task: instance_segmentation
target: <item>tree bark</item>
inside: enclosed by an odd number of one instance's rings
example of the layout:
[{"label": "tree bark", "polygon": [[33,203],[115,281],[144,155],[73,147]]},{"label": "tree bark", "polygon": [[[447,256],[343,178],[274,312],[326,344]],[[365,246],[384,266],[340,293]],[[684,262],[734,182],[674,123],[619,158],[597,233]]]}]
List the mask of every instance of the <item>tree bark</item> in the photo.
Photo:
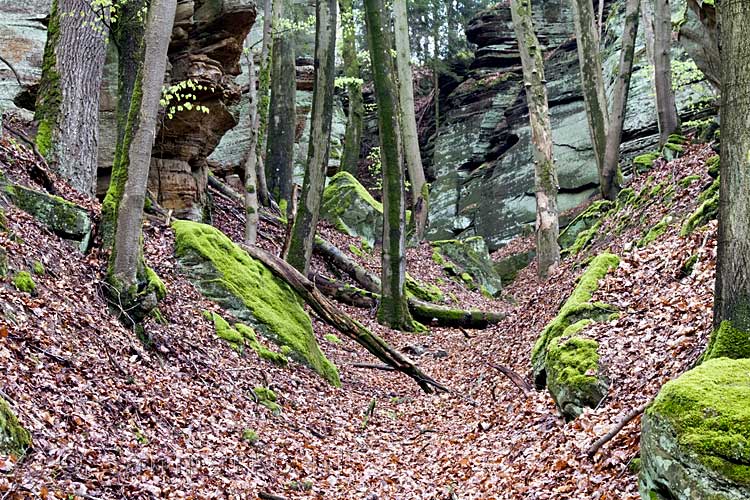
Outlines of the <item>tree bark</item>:
[{"label": "tree bark", "polygon": [[405,211],[403,161],[401,138],[401,129],[398,110],[398,98],[391,47],[390,18],[383,0],[364,0],[365,14],[378,111],[379,136],[383,177],[383,209],[384,213],[382,259],[382,299],[377,313],[378,321],[395,329],[408,330],[413,329],[404,290],[405,276]]},{"label": "tree bark", "polygon": [[258,107],[254,124],[256,139],[256,156],[257,160],[256,167],[258,198],[259,203],[267,208],[271,206],[263,158],[264,142],[267,126],[269,99],[270,75],[270,53],[272,41],[272,17],[273,5],[271,0],[264,0],[263,34],[258,72]]},{"label": "tree bark", "polygon": [[625,23],[623,29],[621,54],[619,70],[615,84],[605,151],[605,165],[603,175],[605,181],[606,191],[602,189],[604,199],[615,200],[621,187],[618,182],[619,172],[619,151],[624,122],[634,55],[635,42],[638,30],[639,10],[640,0],[627,0],[625,7]]},{"label": "tree bark", "polygon": [[340,332],[363,346],[372,354],[382,361],[414,379],[424,391],[430,393],[433,389],[446,390],[443,386],[425,374],[407,357],[391,347],[382,339],[341,311],[332,303],[304,276],[284,261],[256,247],[243,247],[250,256],[263,262],[271,271],[290,285],[316,313],[322,320],[333,326]]},{"label": "tree bark", "polygon": [[591,0],[572,0],[574,16],[574,21],[582,89],[591,139],[598,168],[601,193],[606,193],[608,189],[604,175],[604,159],[606,144],[608,117],[607,101],[605,96],[599,40],[593,8]]},{"label": "tree bark", "polygon": [[413,81],[406,0],[393,0],[396,56],[396,64],[399,86],[399,99],[404,153],[411,186],[413,210],[413,216],[416,230],[415,235],[419,242],[423,239],[427,223],[428,209],[428,195],[424,170],[422,163],[415,115]]},{"label": "tree bark", "polygon": [[356,29],[353,16],[353,0],[339,0],[342,34],[342,47],[341,51],[344,67],[344,75],[351,80],[347,87],[347,92],[349,99],[349,107],[341,163],[341,168],[358,178],[358,169],[362,136],[363,132],[364,108],[360,67],[357,57],[356,38]]},{"label": "tree bark", "polygon": [[714,309],[714,324],[717,328],[722,321],[730,321],[735,329],[750,333],[750,195],[750,127],[748,123],[748,110],[750,106],[750,39],[747,35],[747,28],[750,24],[750,0],[722,0],[719,6],[722,75],[721,120],[722,127],[721,138],[719,230]]},{"label": "tree bark", "polygon": [[676,133],[679,129],[680,123],[677,113],[674,93],[671,76],[671,47],[672,31],[671,12],[669,0],[654,0],[654,73],[658,124],[659,128],[660,145],[666,144],[670,134]]},{"label": "tree bark", "polygon": [[333,100],[335,69],[335,52],[337,5],[336,0],[316,0],[315,76],[313,95],[307,165],[297,214],[293,222],[290,246],[287,261],[304,275],[308,272],[314,237],[316,232],[329,157],[332,118],[333,114]]},{"label": "tree bark", "polygon": [[248,109],[250,124],[250,139],[243,159],[245,180],[244,204],[246,217],[244,240],[245,244],[252,246],[256,244],[257,238],[258,214],[257,163],[258,117],[258,95],[256,89],[256,80],[254,56],[251,49],[247,56],[249,85],[248,100]]},{"label": "tree bark", "polygon": [[147,183],[162,87],[166,70],[167,54],[176,7],[176,0],[151,0],[144,40],[143,60],[136,79],[128,120],[128,131],[116,169],[120,169],[126,178],[118,195],[117,216],[112,253],[110,259],[109,282],[118,291],[121,302],[127,306],[138,299],[140,284],[146,281],[146,272],[143,260],[141,226]]},{"label": "tree bark", "polygon": [[293,174],[293,161],[296,119],[296,76],[293,34],[281,26],[281,20],[292,12],[288,0],[275,0],[273,10],[273,38],[271,80],[271,92],[267,140],[266,169],[266,177],[270,193],[282,206],[282,200],[289,202],[291,197]]},{"label": "tree bark", "polygon": [[40,123],[36,143],[43,156],[77,190],[90,196],[95,195],[98,160],[98,115],[100,90],[106,54],[106,42],[107,32],[103,22],[93,10],[88,0],[53,0],[43,63],[43,72],[38,95],[35,118]]},{"label": "tree bark", "polygon": [[549,276],[560,263],[560,251],[558,243],[559,225],[557,202],[558,184],[556,169],[553,158],[553,145],[549,115],[547,92],[544,75],[544,61],[540,45],[535,34],[532,19],[531,0],[511,0],[511,12],[521,57],[532,136],[533,152],[535,169],[536,217],[536,235],[538,270],[538,275],[543,278]]}]

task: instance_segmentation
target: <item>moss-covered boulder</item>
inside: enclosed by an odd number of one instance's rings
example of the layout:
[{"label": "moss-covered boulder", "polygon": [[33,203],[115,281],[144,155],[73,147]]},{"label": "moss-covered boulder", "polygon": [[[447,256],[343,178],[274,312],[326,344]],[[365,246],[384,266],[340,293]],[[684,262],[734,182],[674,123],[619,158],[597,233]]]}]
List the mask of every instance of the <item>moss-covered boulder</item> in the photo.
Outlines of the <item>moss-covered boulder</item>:
[{"label": "moss-covered boulder", "polygon": [[607,200],[599,200],[594,202],[587,208],[572,220],[559,235],[558,242],[563,250],[575,244],[579,234],[592,228],[599,225],[602,218],[613,207],[614,203]]},{"label": "moss-covered boulder", "polygon": [[642,498],[654,500],[687,500],[698,499],[737,500],[750,498],[750,359],[737,360],[718,358],[706,362],[665,385],[643,417],[641,439],[642,470],[638,480]]},{"label": "moss-covered boulder", "polygon": [[32,444],[31,437],[28,431],[21,426],[16,416],[11,409],[6,401],[0,396],[0,456],[12,456],[19,460],[23,457],[27,450]]},{"label": "moss-covered boulder", "polygon": [[241,323],[236,323],[231,326],[223,317],[216,313],[211,312],[207,312],[206,317],[213,322],[218,337],[226,341],[233,349],[242,354],[247,346],[257,354],[259,358],[268,360],[280,366],[285,366],[288,362],[287,358],[283,354],[272,351],[261,344],[258,340],[254,330],[250,327]]},{"label": "moss-covered boulder", "polygon": [[698,207],[684,221],[681,228],[681,236],[686,236],[690,234],[698,228],[708,223],[709,221],[718,217],[719,205],[719,198],[720,178],[716,178],[712,184],[704,191],[699,195],[698,202]]},{"label": "moss-covered boulder", "polygon": [[16,206],[33,216],[45,225],[53,232],[59,236],[74,243],[80,250],[85,252],[88,248],[91,236],[92,224],[88,211],[77,205],[58,197],[17,185],[7,184],[1,188]]},{"label": "moss-covered boulder", "polygon": [[735,359],[750,359],[750,331],[735,328],[731,321],[724,320],[720,325],[712,334],[707,348],[702,359],[706,360],[723,357]]},{"label": "moss-covered boulder", "polygon": [[[435,254],[435,259],[443,265],[445,269],[460,277],[469,284],[474,285],[488,295],[497,296],[502,290],[502,280],[495,269],[494,264],[489,255],[488,249],[484,239],[480,235],[460,240],[441,240],[432,242],[433,247],[440,252]],[[443,257],[447,258],[453,266],[447,265]]]},{"label": "moss-covered boulder", "polygon": [[339,230],[346,234],[362,238],[370,247],[382,239],[383,223],[383,208],[381,203],[374,199],[366,189],[350,173],[342,171],[336,174],[330,181],[324,191],[321,209],[321,217],[329,221]]},{"label": "moss-covered boulder", "polygon": [[303,308],[301,299],[286,283],[279,279],[262,263],[252,258],[220,231],[212,226],[188,221],[175,221],[172,226],[175,232],[176,254],[181,269],[204,295],[219,304],[242,322],[253,325],[259,332],[281,346],[290,349],[290,356],[310,367],[335,386],[340,385],[338,371],[320,350],[312,330],[311,320]]},{"label": "moss-covered boulder", "polygon": [[510,283],[515,280],[519,272],[530,264],[536,255],[535,249],[529,251],[516,254],[494,262],[493,266],[496,272],[500,277],[503,284],[506,286]]}]

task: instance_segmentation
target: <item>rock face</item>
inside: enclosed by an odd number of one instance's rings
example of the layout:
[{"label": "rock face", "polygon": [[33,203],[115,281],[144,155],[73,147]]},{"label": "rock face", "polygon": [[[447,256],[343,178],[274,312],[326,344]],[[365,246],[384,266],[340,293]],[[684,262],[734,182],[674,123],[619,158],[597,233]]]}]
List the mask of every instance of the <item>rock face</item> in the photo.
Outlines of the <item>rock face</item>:
[{"label": "rock face", "polygon": [[750,491],[750,395],[750,359],[736,360],[719,358],[710,360],[665,385],[643,417],[641,437],[641,471],[639,485],[642,498],[652,500],[679,500],[700,499],[734,500],[747,499]]},{"label": "rock face", "polygon": [[[521,85],[520,64],[509,8],[501,4],[476,16],[467,26],[467,37],[479,47],[466,79],[448,96],[443,108],[442,124],[434,144],[433,184],[431,189],[429,238],[434,240],[483,235],[492,251],[501,246],[535,220],[532,155],[524,89]],[[555,156],[560,185],[559,208],[563,211],[578,205],[597,192],[597,174],[586,121],[583,100],[579,84],[579,70],[569,2],[561,0],[544,0],[533,3],[533,21],[547,58],[545,64]],[[645,60],[642,35],[638,40],[621,153],[628,159],[658,143],[652,77]],[[613,2],[603,39],[605,80],[611,91],[619,63],[619,40],[622,24],[622,2]],[[701,112],[694,103],[704,103],[712,93],[707,83],[690,81],[677,91],[678,106],[684,119]],[[673,57],[682,60],[686,56],[678,45],[673,48]]]},{"label": "rock face", "polygon": [[149,188],[163,207],[174,211],[176,217],[197,220],[204,218],[208,169],[207,159],[226,132],[237,124],[228,107],[240,101],[241,89],[234,79],[241,72],[239,64],[244,42],[255,20],[256,12],[254,0],[191,0],[179,2],[169,54],[171,66],[170,80],[173,85],[188,80],[205,89],[189,89],[197,96],[194,105],[208,108],[208,114],[194,108],[176,113],[173,119],[165,119],[155,142],[149,181]]}]

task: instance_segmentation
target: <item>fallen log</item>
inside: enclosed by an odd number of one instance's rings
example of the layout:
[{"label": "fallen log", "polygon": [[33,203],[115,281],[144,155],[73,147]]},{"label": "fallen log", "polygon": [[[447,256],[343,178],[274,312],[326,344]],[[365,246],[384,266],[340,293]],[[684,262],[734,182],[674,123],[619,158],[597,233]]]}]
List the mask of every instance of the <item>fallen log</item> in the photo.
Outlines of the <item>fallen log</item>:
[{"label": "fallen log", "polygon": [[495,369],[507,377],[517,387],[522,391],[525,396],[527,396],[531,393],[533,388],[530,383],[526,381],[523,377],[516,372],[509,368],[489,362],[487,362],[487,365]]},{"label": "fallen log", "polygon": [[341,311],[326,297],[304,276],[283,260],[259,248],[240,245],[251,257],[261,261],[276,275],[292,287],[315,312],[320,318],[336,328],[340,332],[366,348],[369,352],[388,365],[414,379],[426,394],[433,392],[433,388],[443,391],[448,392],[447,388],[422,372],[409,358],[393,348],[358,322]]},{"label": "fallen log", "polygon": [[325,276],[311,273],[308,277],[323,294],[340,302],[356,307],[368,309],[372,309],[376,307],[379,297],[377,294],[341,282]]},{"label": "fallen log", "polygon": [[363,288],[367,291],[380,294],[381,284],[380,278],[367,270],[362,266],[333,245],[320,237],[316,237],[314,243],[314,250],[322,256],[337,268],[344,272]]}]

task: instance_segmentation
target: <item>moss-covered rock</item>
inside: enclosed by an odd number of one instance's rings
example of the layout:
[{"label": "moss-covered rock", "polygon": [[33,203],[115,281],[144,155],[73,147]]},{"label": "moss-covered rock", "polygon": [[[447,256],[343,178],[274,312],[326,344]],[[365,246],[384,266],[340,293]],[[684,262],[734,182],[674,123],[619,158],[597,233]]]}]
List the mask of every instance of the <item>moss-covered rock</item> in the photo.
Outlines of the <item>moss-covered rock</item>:
[{"label": "moss-covered rock", "polygon": [[7,252],[5,248],[0,244],[0,280],[6,277],[8,273],[9,269]]},{"label": "moss-covered rock", "polygon": [[32,269],[35,275],[44,275],[45,273],[45,268],[43,264],[39,261],[38,260],[33,262]]},{"label": "moss-covered rock", "polygon": [[21,426],[16,416],[11,409],[6,401],[0,396],[0,456],[7,456],[11,455],[20,460],[31,446],[32,442],[29,432]]},{"label": "moss-covered rock", "polygon": [[348,172],[342,171],[335,175],[324,190],[321,208],[321,217],[329,221],[339,230],[349,235],[362,238],[370,246],[382,239],[383,221],[383,208],[381,203],[374,199],[366,189]]},{"label": "moss-covered rock", "polygon": [[537,253],[533,250],[512,255],[493,263],[493,267],[501,279],[502,283],[506,286],[510,283],[515,280],[519,272],[528,266],[534,258]]},{"label": "moss-covered rock", "polygon": [[406,273],[405,284],[405,289],[407,293],[421,300],[435,303],[444,301],[444,296],[441,290],[437,286],[421,282]]},{"label": "moss-covered rock", "polygon": [[[601,218],[607,214],[614,206],[613,202],[606,200],[599,200],[592,203],[587,209],[582,212],[571,221],[560,234],[558,241],[562,249],[568,248],[577,243],[578,237],[581,233],[599,225]],[[587,243],[591,238],[586,238]]]},{"label": "moss-covered rock", "polygon": [[[532,351],[532,368],[536,386],[540,389],[548,384],[549,351],[553,340],[563,337],[571,337],[579,333],[588,323],[581,323],[582,320],[597,321],[607,320],[615,311],[615,307],[599,302],[591,303],[592,294],[598,287],[599,280],[603,278],[610,269],[616,268],[619,264],[619,259],[616,255],[605,253],[594,258],[580,278],[574,290],[561,308],[558,314],[542,331]],[[558,347],[564,344],[559,342]],[[561,371],[558,365],[557,372]]]},{"label": "moss-covered rock", "polygon": [[[442,265],[444,269],[454,275],[462,278],[465,283],[477,286],[491,296],[497,296],[502,290],[502,280],[495,269],[494,264],[489,255],[486,243],[482,237],[477,236],[459,240],[441,240],[431,242],[434,248],[440,252],[433,252],[433,259]],[[449,260],[452,266],[448,264],[445,258]]]},{"label": "moss-covered rock", "polygon": [[680,235],[684,237],[690,234],[698,228],[706,224],[711,220],[717,218],[719,207],[719,187],[720,179],[718,178],[698,197],[699,207],[685,219],[681,228]]},{"label": "moss-covered rock", "polygon": [[673,216],[667,215],[660,220],[660,221],[647,231],[645,235],[637,242],[637,246],[642,248],[647,246],[652,243],[662,235],[666,232],[669,226],[673,220]]},{"label": "moss-covered rock", "polygon": [[13,283],[15,287],[18,291],[34,294],[36,291],[36,284],[30,273],[26,271],[21,271],[16,273],[13,279]]},{"label": "moss-covered rock", "polygon": [[92,224],[88,211],[76,205],[61,198],[37,191],[21,186],[8,184],[2,188],[16,206],[30,214],[44,224],[53,232],[59,236],[75,243],[81,251],[86,251],[90,243]]},{"label": "moss-covered rock", "polygon": [[708,168],[708,174],[715,179],[718,178],[720,171],[720,155],[715,155],[711,157],[706,161],[706,165]]},{"label": "moss-covered rock", "polygon": [[685,500],[698,499],[736,500],[747,499],[750,491],[750,398],[750,359],[737,360],[720,358],[707,361],[665,385],[643,417],[641,439],[642,470],[639,479],[640,492],[644,498]]},{"label": "moss-covered rock", "polygon": [[721,322],[720,326],[712,334],[709,343],[703,357],[703,361],[711,359],[723,357],[737,359],[750,358],[750,332],[735,328],[731,321],[726,320]]},{"label": "moss-covered rock", "polygon": [[281,406],[277,402],[277,397],[276,393],[272,390],[268,388],[262,386],[258,386],[253,389],[253,391],[259,403],[267,408],[275,415],[279,415],[281,412]]},{"label": "moss-covered rock", "polygon": [[638,173],[642,173],[650,170],[653,166],[654,161],[661,156],[660,151],[656,150],[647,153],[636,156],[633,160],[633,170]]},{"label": "moss-covered rock", "polygon": [[671,134],[662,148],[661,153],[664,158],[668,161],[670,161],[681,156],[688,141],[685,137],[678,134]]},{"label": "moss-covered rock", "polygon": [[334,385],[339,386],[340,382],[337,369],[321,352],[313,333],[310,318],[303,309],[301,299],[286,283],[279,279],[260,262],[252,258],[219,230],[208,225],[187,221],[175,221],[173,225],[176,243],[176,254],[181,268],[205,296],[219,304],[243,322],[251,324],[265,336],[283,347],[287,347],[294,358],[306,364]]}]

